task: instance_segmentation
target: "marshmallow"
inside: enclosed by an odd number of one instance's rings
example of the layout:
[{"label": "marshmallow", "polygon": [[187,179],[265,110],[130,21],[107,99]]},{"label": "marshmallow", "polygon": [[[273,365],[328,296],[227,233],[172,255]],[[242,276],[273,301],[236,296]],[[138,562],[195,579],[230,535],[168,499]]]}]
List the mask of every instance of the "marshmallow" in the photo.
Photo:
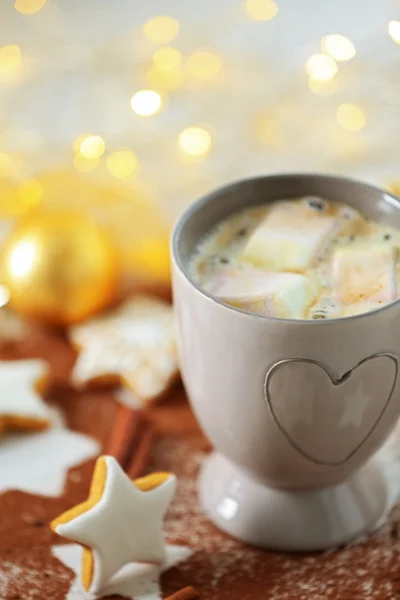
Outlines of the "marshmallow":
[{"label": "marshmallow", "polygon": [[397,298],[396,268],[395,270],[396,251],[393,245],[382,243],[378,243],[370,246],[350,246],[338,247],[334,252],[332,268],[332,277],[334,294],[345,307],[344,314],[348,316],[372,310],[384,304],[391,302]]},{"label": "marshmallow", "polygon": [[256,265],[272,271],[303,271],[311,265],[316,257],[331,240],[338,229],[339,223],[336,218],[326,213],[321,213],[312,210],[305,204],[287,201],[278,203],[271,208],[266,217],[251,235],[245,247],[242,258]]},{"label": "marshmallow", "polygon": [[298,274],[269,272],[246,266],[241,268],[233,268],[222,274],[215,276],[207,288],[210,293],[219,299],[235,307],[252,312],[274,317],[289,318],[304,318],[306,309],[315,301],[317,294],[316,286],[309,278]]}]

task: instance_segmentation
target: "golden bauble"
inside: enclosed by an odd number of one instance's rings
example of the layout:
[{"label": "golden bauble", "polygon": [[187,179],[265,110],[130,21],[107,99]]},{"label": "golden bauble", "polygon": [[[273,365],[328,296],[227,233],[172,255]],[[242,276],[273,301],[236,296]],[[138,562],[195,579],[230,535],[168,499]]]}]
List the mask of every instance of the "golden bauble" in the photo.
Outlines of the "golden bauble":
[{"label": "golden bauble", "polygon": [[[153,200],[157,193],[151,183],[137,181],[129,185],[125,183],[102,178],[101,173],[96,175],[79,173],[72,167],[64,166],[35,173],[28,181],[16,186],[5,187],[6,192],[3,196],[0,189],[0,217],[2,216],[1,203],[6,202],[7,215],[14,214],[16,219],[26,214],[26,218],[33,219],[39,213],[52,210],[63,211],[72,211],[92,220],[108,234],[116,250],[124,281],[129,281],[132,289],[138,284],[156,289],[170,287],[169,250],[169,225],[162,213],[161,207]],[[29,193],[33,185],[33,192],[39,193],[41,199],[34,204]]]},{"label": "golden bauble", "polygon": [[6,244],[3,255],[3,279],[11,294],[10,305],[20,314],[52,325],[69,325],[85,319],[103,308],[113,300],[116,290],[118,275],[118,263],[114,249],[107,234],[96,224],[83,215],[71,212],[59,211],[38,211],[20,223],[12,233]]}]

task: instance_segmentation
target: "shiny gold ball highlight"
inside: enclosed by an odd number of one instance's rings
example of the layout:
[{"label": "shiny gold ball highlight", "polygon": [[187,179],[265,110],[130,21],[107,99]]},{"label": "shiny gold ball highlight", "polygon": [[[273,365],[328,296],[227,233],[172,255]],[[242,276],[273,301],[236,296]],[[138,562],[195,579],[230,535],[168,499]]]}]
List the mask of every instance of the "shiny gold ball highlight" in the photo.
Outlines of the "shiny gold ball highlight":
[{"label": "shiny gold ball highlight", "polygon": [[70,212],[49,211],[37,213],[21,223],[12,233],[5,247],[3,255],[3,279],[11,295],[10,304],[17,312],[26,317],[57,326],[63,326],[78,322],[94,314],[111,302],[115,295],[118,277],[118,264],[115,251],[106,233],[88,219],[80,215]]}]

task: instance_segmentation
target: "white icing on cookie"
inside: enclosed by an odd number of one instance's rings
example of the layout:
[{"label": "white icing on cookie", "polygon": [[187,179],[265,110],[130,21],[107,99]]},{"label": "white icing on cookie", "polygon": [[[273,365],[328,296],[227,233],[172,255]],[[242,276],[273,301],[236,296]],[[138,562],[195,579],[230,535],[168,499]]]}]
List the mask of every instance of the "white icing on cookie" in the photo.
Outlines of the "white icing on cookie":
[{"label": "white icing on cookie", "polygon": [[[120,570],[103,591],[103,595],[119,595],[137,600],[162,600],[159,579],[162,573],[188,558],[193,553],[190,549],[184,546],[166,545],[166,563],[161,567],[148,564],[130,563]],[[65,600],[92,600],[98,596],[84,591],[81,584],[82,546],[75,544],[52,546],[52,554],[76,574]]]},{"label": "white icing on cookie", "polygon": [[38,382],[48,376],[48,371],[47,362],[40,360],[19,360],[17,361],[0,361],[0,425],[2,419],[13,416],[40,421],[48,421],[51,415],[48,407],[35,389]]},{"label": "white icing on cookie", "polygon": [[73,541],[79,542],[92,550],[94,558],[94,573],[91,590],[103,590],[110,580],[123,566],[132,561],[138,562],[163,563],[166,557],[163,529],[163,518],[176,490],[176,478],[172,475],[159,485],[148,491],[141,491],[124,472],[117,461],[112,456],[105,456],[106,472],[103,492],[99,501],[91,508],[66,522],[58,524],[55,528],[56,533]]},{"label": "white icing on cookie", "polygon": [[172,307],[167,303],[157,298],[141,296],[130,299],[110,314],[70,328],[70,336],[71,342],[81,350],[74,368],[72,377],[75,384],[83,385],[91,381],[103,381],[109,377],[118,379],[123,387],[123,392],[117,397],[121,403],[134,406],[145,404],[157,398],[165,392],[178,375],[177,352]]},{"label": "white icing on cookie", "polygon": [[57,411],[51,410],[51,418],[52,428],[43,432],[14,434],[8,434],[0,439],[0,493],[13,489],[41,495],[56,496],[60,495],[63,490],[68,469],[85,461],[97,455],[100,450],[99,444],[94,440],[84,435],[69,430],[65,428]]}]

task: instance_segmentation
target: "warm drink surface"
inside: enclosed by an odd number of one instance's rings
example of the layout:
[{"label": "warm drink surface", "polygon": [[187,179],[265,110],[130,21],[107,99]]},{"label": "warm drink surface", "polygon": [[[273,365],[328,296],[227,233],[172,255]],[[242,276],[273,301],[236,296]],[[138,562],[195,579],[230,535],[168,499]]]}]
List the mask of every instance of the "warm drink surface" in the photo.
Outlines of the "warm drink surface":
[{"label": "warm drink surface", "polygon": [[[165,596],[187,585],[196,587],[204,600],[324,600],[330,598],[345,600],[393,600],[400,597],[400,514],[394,510],[388,523],[367,542],[334,552],[314,555],[289,555],[265,552],[248,547],[229,538],[214,528],[203,515],[196,498],[196,475],[208,448],[205,440],[198,428],[181,389],[177,389],[170,399],[148,411],[158,435],[145,470],[166,470],[175,472],[179,480],[178,493],[167,516],[166,529],[168,542],[189,545],[194,552],[188,560],[169,571],[162,577],[162,588]],[[5,600],[63,600],[66,596],[74,576],[70,570],[51,555],[52,544],[65,543],[49,531],[48,522],[64,510],[86,498],[94,460],[70,470],[63,494],[58,498],[47,498],[16,491],[4,492],[0,497],[0,599]],[[41,356],[49,361],[59,386],[52,399],[63,410],[70,428],[94,437],[106,446],[110,433],[110,426],[118,408],[110,394],[95,392],[80,394],[64,386],[74,359],[73,353],[63,339],[53,334],[36,332],[16,347],[1,352],[1,360]],[[29,456],[25,466],[29,470]]]},{"label": "warm drink surface", "polygon": [[303,319],[325,319],[345,317],[372,311],[396,300],[399,294],[400,266],[399,260],[400,230],[370,220],[349,205],[331,202],[321,198],[307,197],[274,202],[257,207],[251,207],[233,215],[215,226],[199,243],[189,263],[189,271],[194,280],[213,296],[235,307],[246,311],[273,317]]}]

